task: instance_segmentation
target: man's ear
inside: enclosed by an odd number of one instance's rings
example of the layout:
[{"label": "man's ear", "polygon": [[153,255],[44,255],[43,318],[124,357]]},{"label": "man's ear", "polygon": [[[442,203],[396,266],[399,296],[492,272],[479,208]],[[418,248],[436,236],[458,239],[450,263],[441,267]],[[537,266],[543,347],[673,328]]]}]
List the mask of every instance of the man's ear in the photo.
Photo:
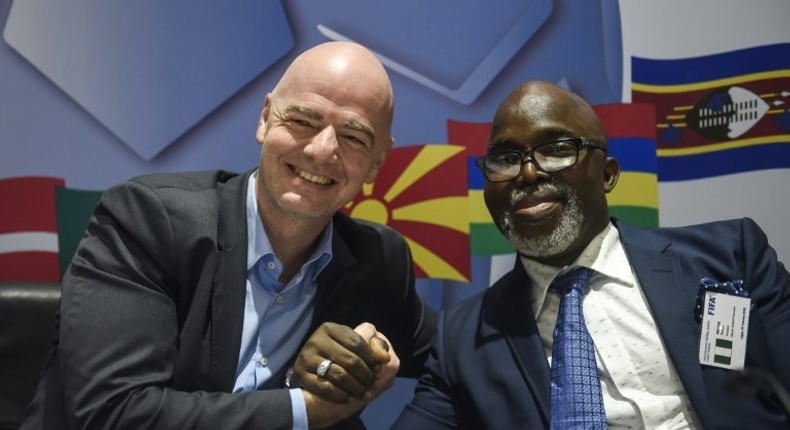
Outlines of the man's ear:
[{"label": "man's ear", "polygon": [[620,173],[620,168],[619,163],[616,158],[611,157],[607,157],[605,161],[604,172],[604,189],[606,193],[611,192],[615,187],[618,181]]},{"label": "man's ear", "polygon": [[256,139],[261,145],[264,141],[266,129],[266,125],[268,121],[269,114],[271,106],[271,93],[268,93],[265,98],[264,105],[261,112],[257,129],[256,130]]},{"label": "man's ear", "polygon": [[390,137],[385,147],[381,149],[375,157],[376,157],[374,161],[371,165],[369,169],[368,173],[365,179],[365,183],[369,184],[374,182],[389,153],[394,145],[394,138]]}]

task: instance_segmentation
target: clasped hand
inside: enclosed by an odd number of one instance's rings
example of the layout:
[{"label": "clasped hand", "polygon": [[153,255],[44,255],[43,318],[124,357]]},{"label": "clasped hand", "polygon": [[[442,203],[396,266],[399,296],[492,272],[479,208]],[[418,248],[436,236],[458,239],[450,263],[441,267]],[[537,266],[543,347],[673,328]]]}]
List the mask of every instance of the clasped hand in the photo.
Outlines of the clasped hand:
[{"label": "clasped hand", "polygon": [[[328,322],[322,324],[310,337],[296,359],[293,370],[292,385],[302,388],[305,400],[310,428],[322,428],[346,418],[359,411],[367,404],[393,385],[400,366],[400,361],[388,339],[371,324],[363,323],[353,329],[342,325]],[[319,375],[319,366],[328,359],[332,361],[322,376]]]}]

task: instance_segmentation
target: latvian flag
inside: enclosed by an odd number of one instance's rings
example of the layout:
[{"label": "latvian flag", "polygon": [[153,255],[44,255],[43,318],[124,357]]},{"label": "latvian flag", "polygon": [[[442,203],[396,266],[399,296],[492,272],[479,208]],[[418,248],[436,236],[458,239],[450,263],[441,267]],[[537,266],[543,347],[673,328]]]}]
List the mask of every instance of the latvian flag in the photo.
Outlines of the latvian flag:
[{"label": "latvian flag", "polygon": [[15,177],[0,179],[0,200],[5,208],[0,212],[0,281],[55,282],[60,281],[55,193],[56,187],[64,186],[64,180],[60,178],[40,177]]}]

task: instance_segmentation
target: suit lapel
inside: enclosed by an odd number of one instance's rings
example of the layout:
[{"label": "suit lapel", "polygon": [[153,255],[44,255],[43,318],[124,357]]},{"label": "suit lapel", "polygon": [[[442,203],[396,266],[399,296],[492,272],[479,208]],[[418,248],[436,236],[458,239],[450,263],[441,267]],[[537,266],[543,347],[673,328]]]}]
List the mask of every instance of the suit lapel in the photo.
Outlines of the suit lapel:
[{"label": "suit lapel", "polygon": [[484,299],[484,317],[481,326],[482,339],[498,337],[503,332],[518,369],[534,398],[546,428],[550,420],[549,412],[550,382],[550,371],[542,342],[536,325],[529,294],[530,282],[518,257],[514,269],[492,287],[492,291]]},{"label": "suit lapel", "polygon": [[332,239],[332,250],[333,256],[331,262],[326,266],[317,279],[317,288],[315,302],[315,310],[313,314],[312,323],[314,329],[319,322],[326,321],[326,313],[328,309],[328,303],[331,303],[343,283],[351,267],[355,265],[357,261],[343,237],[341,233],[337,228],[337,216],[335,221]]},{"label": "suit lapel", "polygon": [[246,210],[247,181],[251,172],[236,176],[223,183],[218,183],[219,209],[217,231],[217,246],[216,255],[217,267],[212,280],[211,333],[211,351],[210,364],[211,386],[223,391],[232,391],[240,348],[246,290],[247,229]]},{"label": "suit lapel", "polygon": [[700,364],[697,359],[699,344],[699,325],[694,319],[694,309],[699,280],[681,276],[679,263],[676,256],[666,252],[672,244],[654,231],[636,229],[624,223],[615,222],[630,263],[639,281],[668,353],[694,408],[702,422],[709,422],[708,415],[709,408]]}]

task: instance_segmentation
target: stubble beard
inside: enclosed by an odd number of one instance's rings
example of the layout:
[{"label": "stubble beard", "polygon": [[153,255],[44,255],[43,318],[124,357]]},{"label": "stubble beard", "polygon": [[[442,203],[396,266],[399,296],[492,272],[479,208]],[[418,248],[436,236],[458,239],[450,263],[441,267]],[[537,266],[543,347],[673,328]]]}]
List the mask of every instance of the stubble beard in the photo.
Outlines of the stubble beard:
[{"label": "stubble beard", "polygon": [[505,211],[500,217],[498,223],[503,233],[518,252],[528,257],[538,258],[557,255],[566,250],[579,235],[584,221],[584,216],[578,195],[572,187],[566,184],[544,182],[531,187],[532,189],[519,189],[512,192],[511,197],[510,208],[516,207],[520,200],[533,192],[550,190],[566,196],[565,208],[557,225],[550,233],[542,236],[528,238],[520,235],[516,228],[512,210]]}]

